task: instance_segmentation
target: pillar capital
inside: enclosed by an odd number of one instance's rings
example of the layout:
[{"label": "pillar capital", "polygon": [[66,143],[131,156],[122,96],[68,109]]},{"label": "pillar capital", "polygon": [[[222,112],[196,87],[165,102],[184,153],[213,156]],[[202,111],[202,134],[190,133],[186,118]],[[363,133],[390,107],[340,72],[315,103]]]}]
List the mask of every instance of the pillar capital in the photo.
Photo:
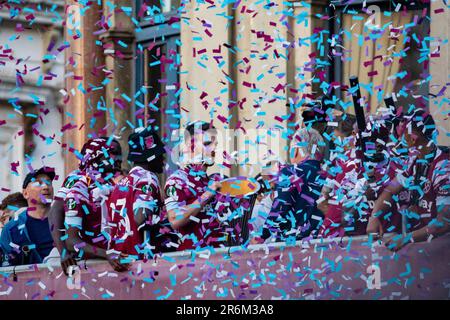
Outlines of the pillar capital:
[{"label": "pillar capital", "polygon": [[310,4],[314,6],[326,6],[330,3],[329,2],[328,0],[287,0],[288,2],[295,3],[306,3]]},{"label": "pillar capital", "polygon": [[118,58],[123,58],[128,59],[133,57],[134,51],[134,40],[135,38],[134,33],[126,31],[109,30],[109,31],[102,34],[99,38],[106,47],[104,45],[104,49],[105,57],[113,53],[113,52],[108,50],[113,50],[116,54],[116,51],[120,51],[121,55],[118,56],[114,54],[112,54]]},{"label": "pillar capital", "polygon": [[124,42],[131,42],[133,41],[135,37],[133,32],[131,31],[117,30],[108,30],[107,32],[103,33],[99,36],[100,40],[105,41],[112,41],[116,39],[119,39]]}]

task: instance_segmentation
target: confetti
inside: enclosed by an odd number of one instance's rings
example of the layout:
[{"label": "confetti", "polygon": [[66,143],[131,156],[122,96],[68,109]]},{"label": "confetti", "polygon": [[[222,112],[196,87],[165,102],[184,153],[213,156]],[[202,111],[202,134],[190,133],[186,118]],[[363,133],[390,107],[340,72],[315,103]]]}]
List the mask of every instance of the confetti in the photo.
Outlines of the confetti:
[{"label": "confetti", "polygon": [[[8,299],[274,299],[448,299],[448,255],[444,254],[449,240],[442,217],[449,191],[448,130],[448,37],[440,26],[449,9],[438,1],[386,6],[358,1],[346,3],[309,3],[302,1],[205,1],[193,4],[182,1],[137,2],[135,6],[118,6],[112,1],[80,1],[74,4],[9,1],[0,4],[3,36],[0,41],[0,90],[3,104],[0,113],[0,159],[5,170],[0,174],[0,200],[17,191],[25,193],[28,210],[15,203],[2,206],[1,226],[10,237],[2,246],[10,250],[2,254],[0,295]],[[50,227],[61,234],[53,241],[76,242],[63,253],[79,258],[80,280],[74,276],[68,289],[57,257],[50,256],[46,268],[42,267],[43,258],[28,261],[30,265],[13,269],[22,252],[43,250],[39,244],[24,245],[15,235],[27,230],[26,214],[47,225],[45,213],[52,197],[65,220]],[[47,165],[55,168],[56,176],[33,180],[41,192],[34,199],[22,184],[27,174]],[[110,261],[84,261],[87,255],[102,258],[98,249],[106,250]],[[200,129],[187,135],[190,123]]]}]

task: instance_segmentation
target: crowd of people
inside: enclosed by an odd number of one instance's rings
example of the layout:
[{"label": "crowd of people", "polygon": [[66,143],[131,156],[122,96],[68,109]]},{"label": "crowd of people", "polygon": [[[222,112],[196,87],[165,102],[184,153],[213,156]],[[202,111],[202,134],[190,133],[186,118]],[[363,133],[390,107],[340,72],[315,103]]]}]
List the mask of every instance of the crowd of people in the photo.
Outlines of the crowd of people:
[{"label": "crowd of people", "polygon": [[[178,169],[169,176],[163,189],[157,176],[164,171],[166,148],[153,127],[139,128],[128,137],[129,151],[127,159],[133,167],[127,172],[122,171],[122,152],[119,142],[111,137],[91,138],[76,155],[80,159],[79,168],[68,175],[54,196],[52,184],[56,174],[50,167],[44,167],[29,173],[24,179],[22,192],[7,196],[0,205],[2,230],[0,243],[2,266],[42,263],[52,250],[58,252],[64,273],[81,259],[106,259],[116,271],[126,271],[135,260],[152,258],[156,253],[227,246],[229,233],[218,215],[217,198],[224,176],[206,172],[214,163],[218,132],[211,123],[198,121],[187,125],[183,139],[185,155]],[[251,215],[247,221],[250,234],[244,245],[281,241],[291,244],[299,240],[369,234],[374,239],[381,239],[385,233],[396,234],[384,241],[389,250],[397,251],[411,242],[428,241],[449,231],[450,184],[449,179],[450,164],[448,150],[442,149],[436,143],[437,132],[432,116],[424,110],[414,110],[401,116],[386,108],[378,115],[367,117],[365,130],[359,130],[354,116],[327,106],[323,99],[305,107],[301,124],[290,138],[289,160],[286,164],[279,159],[271,159],[263,167],[259,180],[265,187],[260,189],[255,205],[250,207]]]}]

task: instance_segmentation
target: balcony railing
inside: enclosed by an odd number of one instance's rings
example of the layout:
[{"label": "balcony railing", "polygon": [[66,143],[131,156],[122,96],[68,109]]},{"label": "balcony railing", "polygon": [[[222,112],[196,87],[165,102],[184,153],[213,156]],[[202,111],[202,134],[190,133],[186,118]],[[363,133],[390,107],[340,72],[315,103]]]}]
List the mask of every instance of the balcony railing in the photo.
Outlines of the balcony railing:
[{"label": "balcony railing", "polygon": [[450,286],[450,234],[426,243],[410,244],[397,253],[391,252],[380,242],[373,242],[366,237],[318,240],[298,242],[290,247],[283,243],[249,246],[248,248],[234,247],[214,250],[190,251],[164,254],[151,261],[136,261],[129,272],[121,273],[114,272],[106,261],[92,260],[79,263],[81,271],[75,278],[68,278],[63,274],[59,265],[59,258],[50,259],[46,264],[1,268],[0,299],[209,299],[448,299]]}]

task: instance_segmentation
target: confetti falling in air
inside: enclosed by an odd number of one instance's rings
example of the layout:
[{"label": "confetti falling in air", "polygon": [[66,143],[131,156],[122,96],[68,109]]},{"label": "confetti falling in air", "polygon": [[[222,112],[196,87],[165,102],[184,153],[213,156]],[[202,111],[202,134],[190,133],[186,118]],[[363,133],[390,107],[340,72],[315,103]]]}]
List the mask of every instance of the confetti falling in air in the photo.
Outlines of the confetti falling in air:
[{"label": "confetti falling in air", "polygon": [[[442,213],[448,208],[450,163],[448,156],[449,89],[448,46],[444,25],[450,13],[447,2],[437,0],[413,2],[321,1],[242,0],[198,1],[179,0],[137,1],[135,7],[123,1],[0,1],[0,162],[0,199],[21,190],[25,175],[44,166],[55,167],[54,197],[64,208],[66,228],[79,227],[82,235],[75,254],[80,259],[94,247],[121,250],[117,262],[131,267],[118,273],[105,261],[78,262],[78,276],[66,278],[56,257],[46,264],[34,261],[15,275],[9,261],[24,248],[16,239],[3,238],[0,295],[7,299],[234,299],[423,299],[431,297],[448,300],[448,235],[439,236]],[[207,134],[201,136],[204,150],[217,143],[214,166],[203,166],[186,157],[189,152],[183,129],[200,120],[216,129],[213,142]],[[139,134],[150,127],[164,143],[165,161],[140,149],[149,150],[160,143],[152,136],[126,142],[131,133]],[[127,155],[163,162],[160,173],[154,167],[134,169]],[[139,226],[133,214],[140,210],[153,213]],[[177,228],[173,227],[191,208],[199,209]],[[29,203],[45,202],[48,195],[41,194]],[[28,227],[16,216],[16,231]],[[66,241],[70,235],[62,233],[58,241]],[[380,230],[385,234],[382,240],[375,239]],[[99,143],[85,148],[86,141]],[[388,190],[391,199],[382,201]],[[210,160],[202,153],[204,163]]]}]

